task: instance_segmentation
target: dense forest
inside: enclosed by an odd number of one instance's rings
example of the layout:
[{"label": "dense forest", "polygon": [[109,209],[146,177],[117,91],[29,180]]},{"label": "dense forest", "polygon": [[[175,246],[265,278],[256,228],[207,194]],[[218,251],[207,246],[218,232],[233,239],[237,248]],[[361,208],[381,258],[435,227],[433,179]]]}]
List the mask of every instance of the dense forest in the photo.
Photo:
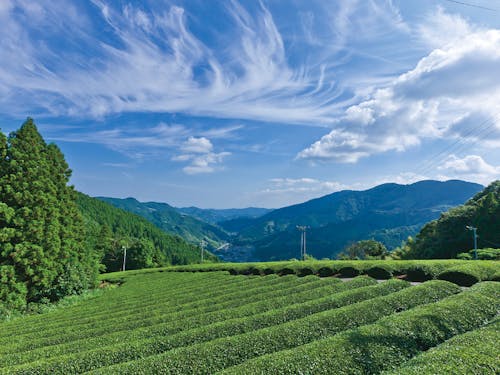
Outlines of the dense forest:
[{"label": "dense forest", "polygon": [[165,203],[151,202],[140,202],[133,198],[120,199],[118,198],[96,197],[99,199],[116,207],[143,217],[157,227],[165,232],[179,236],[191,243],[198,244],[203,240],[207,242],[213,248],[220,246],[228,240],[228,234],[223,230],[217,226],[179,212],[173,207]]},{"label": "dense forest", "polygon": [[[139,216],[115,207],[98,199],[90,197],[81,193],[77,193],[77,203],[84,218],[86,230],[87,248],[96,250],[103,255],[102,263],[107,272],[119,270],[122,265],[123,248],[127,248],[127,269],[132,269],[156,267],[172,264],[186,264],[200,261],[200,249],[178,236],[166,233],[145,219]],[[207,252],[204,258],[213,261],[217,259]]]},{"label": "dense forest", "polygon": [[[13,310],[23,309],[27,303],[55,301],[67,295],[80,293],[85,290],[96,286],[99,271],[115,271],[122,267],[124,250],[127,250],[126,269],[162,266],[172,264],[185,264],[199,261],[200,250],[177,236],[167,234],[141,217],[116,208],[108,204],[75,191],[73,186],[68,185],[72,173],[59,148],[54,144],[47,144],[39,133],[33,120],[29,117],[18,131],[13,132],[7,137],[0,131],[0,316],[2,309]],[[213,255],[207,254],[204,259],[215,260]]]},{"label": "dense forest", "polygon": [[456,258],[459,253],[467,252],[474,248],[473,232],[466,227],[477,227],[477,248],[500,248],[500,181],[496,180],[464,204],[443,213],[439,219],[429,222],[423,227],[414,240],[410,239],[404,248],[399,250],[403,258],[412,259]]}]

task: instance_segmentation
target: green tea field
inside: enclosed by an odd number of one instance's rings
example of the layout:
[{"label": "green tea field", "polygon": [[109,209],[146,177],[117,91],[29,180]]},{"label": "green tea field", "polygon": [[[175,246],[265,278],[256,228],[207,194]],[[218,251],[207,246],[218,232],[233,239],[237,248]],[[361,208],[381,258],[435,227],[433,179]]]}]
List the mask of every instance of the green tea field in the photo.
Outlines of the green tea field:
[{"label": "green tea field", "polygon": [[[150,374],[422,374],[500,374],[500,322],[497,317],[500,307],[500,284],[497,280],[498,268],[494,262],[451,262],[377,263],[361,262],[271,263],[238,265],[222,264],[127,272],[104,275],[103,279],[118,285],[79,303],[43,314],[24,317],[0,324],[0,374]],[[420,282],[405,281],[411,275]]]}]

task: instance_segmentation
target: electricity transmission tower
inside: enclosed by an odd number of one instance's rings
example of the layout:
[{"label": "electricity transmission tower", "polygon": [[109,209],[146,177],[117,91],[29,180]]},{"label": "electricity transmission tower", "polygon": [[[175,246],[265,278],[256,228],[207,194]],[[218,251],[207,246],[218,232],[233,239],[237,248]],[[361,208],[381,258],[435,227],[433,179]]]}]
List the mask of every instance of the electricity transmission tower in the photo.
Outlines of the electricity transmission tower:
[{"label": "electricity transmission tower", "polygon": [[306,258],[306,234],[308,227],[306,226],[296,226],[296,227],[301,233],[301,256],[302,260],[305,260]]},{"label": "electricity transmission tower", "polygon": [[122,246],[123,252],[123,260],[122,271],[126,271],[126,262],[127,250],[126,246]]},{"label": "electricity transmission tower", "polygon": [[204,259],[204,250],[206,245],[206,241],[203,239],[200,243],[201,252],[200,250],[201,256],[201,263],[203,263]]},{"label": "electricity transmission tower", "polygon": [[477,260],[477,228],[475,227],[470,226],[466,226],[466,229],[473,231],[474,247],[474,259]]}]

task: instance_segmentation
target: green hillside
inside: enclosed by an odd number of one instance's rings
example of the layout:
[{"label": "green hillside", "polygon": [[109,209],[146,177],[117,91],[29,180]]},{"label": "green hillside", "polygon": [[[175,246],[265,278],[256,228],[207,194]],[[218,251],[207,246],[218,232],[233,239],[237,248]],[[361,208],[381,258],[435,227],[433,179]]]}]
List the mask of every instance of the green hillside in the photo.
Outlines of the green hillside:
[{"label": "green hillside", "polygon": [[[87,234],[87,247],[101,249],[108,271],[118,270],[121,266],[122,256],[122,245],[128,248],[129,260],[127,264],[128,268],[138,268],[164,266],[171,264],[186,264],[200,261],[200,249],[196,246],[189,244],[178,236],[166,233],[145,219],[139,216],[115,207],[98,199],[90,197],[78,192],[77,203],[85,222]],[[207,259],[216,260],[213,256],[207,253]]]},{"label": "green hillside", "polygon": [[308,252],[316,257],[333,257],[349,243],[359,240],[371,238],[383,242],[390,250],[399,245],[411,235],[415,235],[424,224],[437,218],[443,212],[464,202],[482,189],[482,185],[454,180],[444,182],[432,181],[422,181],[410,185],[384,184],[365,191],[342,191],[303,203],[275,210],[259,218],[251,220],[235,220],[220,224],[228,229],[239,229],[239,234],[235,243],[244,244],[251,244],[255,246],[255,258],[261,260],[270,260],[287,259],[298,256],[299,241],[300,237],[296,229],[296,225],[305,225],[310,227],[308,234]]},{"label": "green hillside", "polygon": [[463,205],[452,209],[445,213],[438,219],[426,224],[418,234],[415,241],[408,244],[408,258],[455,258],[459,253],[466,252],[473,248],[473,233],[465,227],[469,226],[476,227],[478,236],[478,248],[500,248],[500,181],[495,181],[488,186]]},{"label": "green hillside", "polygon": [[[500,282],[479,282],[467,291],[448,281],[433,280],[415,286],[403,280],[393,279],[380,283],[364,275],[347,281],[310,275],[305,277],[272,275],[264,276],[233,276],[223,272],[155,272],[151,270],[123,272],[101,276],[106,281],[121,281],[121,285],[84,302],[37,316],[26,317],[0,324],[0,374],[127,374],[150,373],[176,374],[379,374],[386,370],[404,374],[408,365],[423,364],[418,358],[432,352],[443,352],[450,356],[449,373],[458,373],[461,368],[472,368],[477,361],[475,356],[469,357],[466,337],[491,332],[500,304]],[[480,352],[488,358],[488,368],[498,373],[500,365],[494,340],[488,340]],[[420,369],[419,374],[435,374],[435,361]]]},{"label": "green hillside", "polygon": [[145,218],[159,228],[168,233],[175,234],[192,243],[198,244],[203,240],[207,241],[212,247],[216,247],[221,244],[227,241],[228,237],[227,233],[219,227],[209,223],[200,220],[188,215],[180,213],[173,207],[165,203],[149,202],[140,202],[133,198],[119,199],[117,198],[97,197],[101,200],[121,209],[136,214]]}]

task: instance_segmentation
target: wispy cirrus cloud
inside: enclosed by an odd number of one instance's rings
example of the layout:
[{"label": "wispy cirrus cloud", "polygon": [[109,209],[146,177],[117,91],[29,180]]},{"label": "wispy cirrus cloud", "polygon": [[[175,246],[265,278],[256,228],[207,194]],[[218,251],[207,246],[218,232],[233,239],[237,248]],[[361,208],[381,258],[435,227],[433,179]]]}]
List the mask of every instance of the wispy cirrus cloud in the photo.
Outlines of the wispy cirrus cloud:
[{"label": "wispy cirrus cloud", "polygon": [[[18,0],[11,0],[4,5],[0,16],[4,26],[0,32],[0,46],[2,61],[0,69],[0,111],[25,110],[27,106],[43,114],[98,117],[121,112],[178,112],[219,117],[320,125],[330,124],[340,110],[353,100],[348,88],[342,87],[331,68],[337,64],[333,57],[351,36],[349,29],[361,23],[362,15],[371,14],[370,22],[363,23],[368,35],[398,24],[397,14],[390,2],[382,4],[343,1],[328,8],[321,2],[315,5],[325,8],[323,24],[333,21],[335,25],[331,30],[320,29],[323,40],[336,40],[321,51],[312,51],[315,55],[291,56],[292,47],[287,45],[269,8],[261,1],[251,11],[235,1],[225,4],[225,33],[231,36],[224,48],[207,43],[193,31],[189,21],[194,22],[182,7],[164,4],[148,9],[128,4],[122,7],[113,2],[93,0],[94,10],[75,2],[61,5],[48,1],[34,3]],[[55,48],[54,38],[67,47],[63,57]],[[107,30],[106,34],[98,33],[99,28]],[[97,11],[98,17],[87,16]]]},{"label": "wispy cirrus cloud", "polygon": [[58,141],[80,143],[88,143],[99,144],[130,157],[140,158],[144,157],[146,153],[154,153],[161,149],[176,148],[181,141],[190,135],[192,131],[185,126],[180,124],[167,124],[162,122],[154,126],[145,128],[139,127],[125,127],[102,130],[95,130],[90,132],[80,133],[70,133],[63,135],[53,135],[49,133],[47,138],[52,141]]}]

